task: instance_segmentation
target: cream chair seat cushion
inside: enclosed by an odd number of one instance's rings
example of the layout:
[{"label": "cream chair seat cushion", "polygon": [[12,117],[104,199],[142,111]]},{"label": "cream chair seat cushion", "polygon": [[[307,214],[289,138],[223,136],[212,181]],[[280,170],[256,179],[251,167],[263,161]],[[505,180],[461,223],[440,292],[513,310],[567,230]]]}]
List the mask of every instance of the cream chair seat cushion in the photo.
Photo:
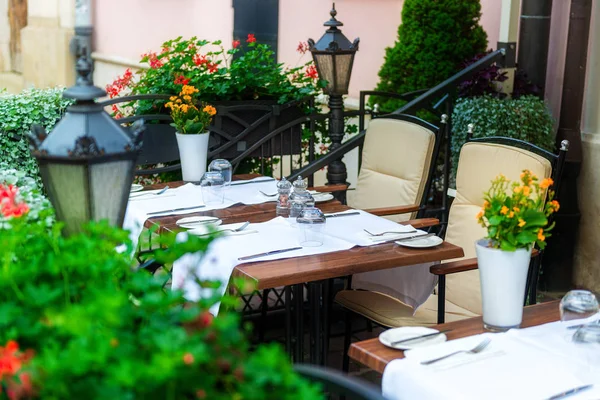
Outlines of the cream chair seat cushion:
[{"label": "cream chair seat cushion", "polygon": [[[378,118],[370,122],[365,139],[362,155],[362,163],[355,191],[348,191],[347,198],[348,205],[353,208],[364,209],[409,205],[420,203],[428,176],[431,159],[435,142],[435,136],[433,132],[417,124],[406,121],[387,118]],[[394,216],[390,219],[399,222],[414,218],[416,213]]]},{"label": "cream chair seat cushion", "polygon": [[[552,167],[549,160],[526,150],[499,144],[471,142],[464,145],[461,150],[456,179],[456,196],[450,208],[448,228],[445,239],[449,242],[462,247],[466,258],[476,258],[475,247],[475,242],[486,236],[486,230],[476,222],[476,216],[483,205],[483,193],[489,189],[492,180],[502,172],[510,181],[519,181],[521,172],[525,169],[529,169],[541,179],[551,177]],[[479,274],[478,270],[447,275],[446,282],[446,294],[447,304],[451,303],[477,314],[482,314]]]},{"label": "cream chair seat cushion", "polygon": [[[388,295],[377,292],[357,290],[345,290],[339,292],[336,296],[336,302],[349,309],[381,325],[388,327],[411,326],[424,326],[437,324],[437,296],[433,295],[414,313],[413,308]],[[477,316],[476,314],[452,304],[447,304],[446,315],[446,322],[450,322],[458,320]]]}]

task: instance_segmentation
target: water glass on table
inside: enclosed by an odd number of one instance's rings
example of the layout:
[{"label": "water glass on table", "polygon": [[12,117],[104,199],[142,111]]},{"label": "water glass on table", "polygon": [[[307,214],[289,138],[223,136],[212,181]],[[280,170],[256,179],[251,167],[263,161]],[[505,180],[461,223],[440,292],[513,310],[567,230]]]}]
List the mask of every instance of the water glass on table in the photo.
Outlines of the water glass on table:
[{"label": "water glass on table", "polygon": [[585,290],[571,290],[562,299],[560,303],[560,311],[561,321],[567,321],[575,319],[582,319],[587,318],[595,314],[599,311],[599,305],[598,300],[592,292]]},{"label": "water glass on table", "polygon": [[317,208],[310,206],[302,209],[299,215],[296,219],[297,225],[300,231],[300,245],[304,247],[318,247],[322,245],[324,235],[322,231],[326,221],[325,215]]},{"label": "water glass on table", "polygon": [[220,172],[211,172],[209,171],[204,174],[200,182],[201,189],[203,198],[205,205],[218,205],[223,204],[224,200],[224,190],[225,182],[223,177]]},{"label": "water glass on table", "polygon": [[208,168],[208,172],[220,172],[224,180],[224,184],[225,188],[230,187],[232,179],[232,167],[231,163],[227,160],[223,159],[216,159],[211,162]]}]

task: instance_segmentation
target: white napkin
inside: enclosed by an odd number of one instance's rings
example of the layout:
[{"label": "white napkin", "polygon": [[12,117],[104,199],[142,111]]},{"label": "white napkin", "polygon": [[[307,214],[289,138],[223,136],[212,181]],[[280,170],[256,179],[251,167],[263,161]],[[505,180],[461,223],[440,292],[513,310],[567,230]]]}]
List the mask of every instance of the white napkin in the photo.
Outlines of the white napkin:
[{"label": "white napkin", "polygon": [[[573,350],[578,346],[562,337],[560,343],[550,338],[554,335],[564,336],[566,332],[565,325],[555,325],[549,324],[537,332],[526,329],[509,331],[503,334],[483,334],[456,340],[432,346],[406,351],[406,359],[392,361],[385,369],[382,382],[383,394],[390,399],[417,399],[421,400],[434,399],[544,399],[562,392],[587,384],[596,384],[594,388],[577,394],[573,399],[600,399],[600,363],[590,362],[590,356]],[[439,357],[457,350],[472,349],[486,337],[490,337],[492,341],[485,350],[478,354],[461,354],[428,366],[420,365],[421,361]],[[583,346],[586,353],[598,351],[600,357],[600,349],[593,346]]]}]

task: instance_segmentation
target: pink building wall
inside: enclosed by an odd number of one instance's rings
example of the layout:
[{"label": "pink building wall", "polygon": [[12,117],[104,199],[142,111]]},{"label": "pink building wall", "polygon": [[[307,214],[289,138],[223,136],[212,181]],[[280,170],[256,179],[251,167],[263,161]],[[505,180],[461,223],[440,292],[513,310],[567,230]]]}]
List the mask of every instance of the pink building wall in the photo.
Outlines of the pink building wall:
[{"label": "pink building wall", "polygon": [[[231,0],[95,0],[95,52],[104,55],[137,62],[141,54],[150,50],[159,50],[160,44],[171,38],[196,36],[210,40],[222,39],[224,43],[231,43],[233,28],[233,10]],[[356,57],[350,90],[350,97],[357,97],[359,91],[373,89],[378,81],[378,71],[384,60],[385,48],[393,45],[397,37],[397,29],[401,21],[401,11],[404,0],[337,0],[338,19],[344,23],[343,31],[350,40],[360,36],[360,50]],[[279,21],[279,41],[278,48],[279,60],[292,66],[310,60],[310,53],[301,58],[296,51],[298,43],[309,38],[318,39],[324,32],[323,24],[329,17],[331,1],[315,0],[280,0]],[[488,48],[495,48],[499,33],[501,0],[482,0],[482,24],[488,35]]]}]

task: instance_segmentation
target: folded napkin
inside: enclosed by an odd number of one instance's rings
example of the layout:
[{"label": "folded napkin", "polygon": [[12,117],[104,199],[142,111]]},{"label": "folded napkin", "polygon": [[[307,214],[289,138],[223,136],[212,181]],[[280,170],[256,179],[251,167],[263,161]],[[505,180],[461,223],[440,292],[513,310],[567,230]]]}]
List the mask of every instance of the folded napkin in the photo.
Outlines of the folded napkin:
[{"label": "folded napkin", "polygon": [[[565,326],[546,327],[544,335],[535,335],[537,344],[523,338],[531,336],[527,329],[510,331],[506,333],[477,335],[440,344],[407,351],[405,359],[392,361],[386,368],[383,375],[382,387],[384,396],[389,399],[417,399],[421,400],[436,399],[544,399],[565,391],[587,384],[594,384],[598,387],[577,394],[573,399],[600,399],[600,363],[593,365],[588,357],[573,351],[574,344],[564,337],[558,351],[550,351],[557,344],[547,340],[547,335],[552,332],[562,335],[566,332]],[[421,365],[421,361],[437,358],[458,350],[470,350],[487,337],[492,341],[480,354],[460,354],[430,365]],[[586,347],[588,353],[594,348]]]}]

